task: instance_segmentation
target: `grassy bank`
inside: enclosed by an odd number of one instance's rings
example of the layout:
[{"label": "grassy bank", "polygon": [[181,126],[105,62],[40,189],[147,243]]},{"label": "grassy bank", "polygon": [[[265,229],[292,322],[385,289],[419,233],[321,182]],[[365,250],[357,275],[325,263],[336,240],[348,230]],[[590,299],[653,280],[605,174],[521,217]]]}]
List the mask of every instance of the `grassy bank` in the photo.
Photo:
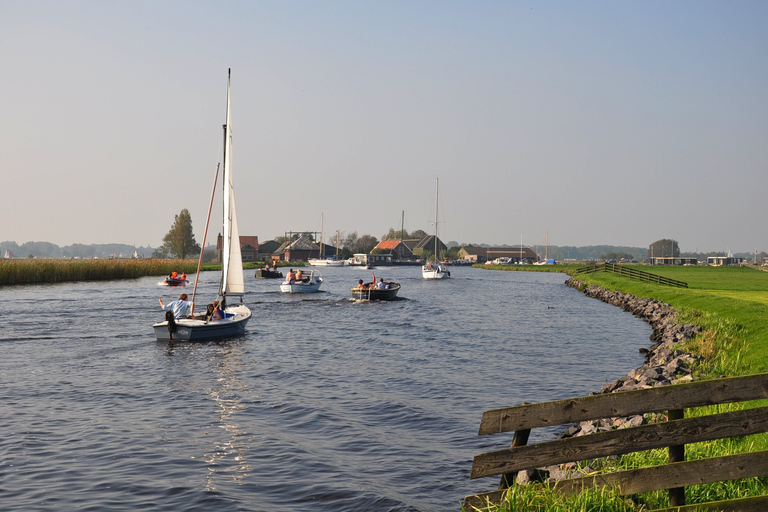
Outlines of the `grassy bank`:
[{"label": "grassy bank", "polygon": [[174,271],[181,273],[193,274],[197,268],[197,260],[187,259],[106,259],[73,260],[53,259],[15,259],[13,260],[0,260],[0,286],[7,285],[17,285],[99,280],[128,279],[154,275],[161,276],[166,276]]},{"label": "grassy bank", "polygon": [[[619,291],[668,303],[676,309],[679,322],[700,325],[705,329],[681,349],[704,355],[707,359],[699,371],[703,378],[768,372],[768,273],[741,267],[652,267],[642,266],[643,270],[688,283],[689,288],[674,288],[632,280],[615,274],[603,272],[575,275],[576,279],[614,291]],[[574,498],[564,498],[551,493],[543,486],[528,486],[515,489],[510,493],[510,499],[493,512],[529,512],[581,511],[624,512],[630,510],[646,510],[669,506],[666,492],[647,493],[635,496],[636,504],[609,490],[588,493]],[[768,493],[768,479],[751,478],[742,480],[695,486],[686,489],[686,503],[693,503],[757,495]],[[690,460],[701,458],[768,449],[768,435],[755,435],[732,439],[693,444],[686,447],[686,458]],[[668,456],[666,450],[655,450],[623,456],[611,461],[602,461],[598,471],[605,472],[664,464]],[[508,266],[502,270],[562,271],[573,275],[577,266]],[[690,416],[704,415],[742,407],[731,405],[715,408],[702,408],[686,412]],[[752,407],[766,403],[750,403],[745,407]]]}]

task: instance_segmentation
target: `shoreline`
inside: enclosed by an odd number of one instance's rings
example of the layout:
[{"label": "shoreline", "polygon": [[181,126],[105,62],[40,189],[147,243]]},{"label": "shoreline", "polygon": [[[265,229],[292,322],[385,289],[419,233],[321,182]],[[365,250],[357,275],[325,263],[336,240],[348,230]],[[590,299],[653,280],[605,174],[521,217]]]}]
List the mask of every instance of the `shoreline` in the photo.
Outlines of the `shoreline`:
[{"label": "shoreline", "polygon": [[[607,290],[570,277],[564,284],[577,290],[588,296],[621,308],[648,322],[653,329],[649,339],[652,343],[649,348],[640,347],[639,351],[645,355],[645,364],[590,394],[598,394],[647,388],[693,381],[692,368],[705,359],[700,356],[675,348],[678,344],[686,342],[703,330],[701,326],[677,323],[677,314],[671,305],[657,300],[638,297],[627,293]],[[517,485],[525,485],[532,482],[553,481],[583,476],[595,471],[596,462],[588,462],[586,467],[580,469],[573,463],[518,472],[516,479]],[[610,430],[642,425],[647,422],[646,416],[641,415],[626,417],[605,418],[571,425],[559,437],[575,437]]]}]

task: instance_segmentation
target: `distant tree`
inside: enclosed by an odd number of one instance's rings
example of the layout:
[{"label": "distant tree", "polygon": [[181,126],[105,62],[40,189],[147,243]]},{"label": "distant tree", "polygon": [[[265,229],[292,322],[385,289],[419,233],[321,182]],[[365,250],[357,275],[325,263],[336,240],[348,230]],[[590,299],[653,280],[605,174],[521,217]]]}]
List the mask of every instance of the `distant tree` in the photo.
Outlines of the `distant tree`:
[{"label": "distant tree", "polygon": [[357,253],[370,253],[373,248],[378,244],[378,240],[371,235],[366,234],[366,235],[361,236],[357,242]]},{"label": "distant tree", "polygon": [[677,241],[669,239],[663,239],[652,243],[649,247],[647,255],[649,257],[680,257],[680,252]]},{"label": "distant tree", "polygon": [[291,240],[290,239],[289,237],[285,236],[278,236],[273,239],[277,242],[277,243],[281,245],[287,241]]},{"label": "distant tree", "polygon": [[410,238],[413,239],[422,239],[426,237],[430,235],[423,230],[419,229],[410,233]]},{"label": "distant tree", "polygon": [[357,248],[358,240],[358,235],[356,231],[353,231],[342,238],[341,246],[343,250],[347,250],[351,253],[355,253]]},{"label": "distant tree", "polygon": [[411,238],[406,230],[395,230],[394,228],[390,228],[387,234],[383,235],[381,239],[382,241],[387,240],[393,240],[406,239]]},{"label": "distant tree", "polygon": [[609,260],[616,260],[618,261],[623,260],[633,260],[634,256],[631,254],[623,252],[608,252],[600,256],[600,259]]},{"label": "distant tree", "polygon": [[174,223],[169,231],[163,239],[163,247],[171,254],[183,259],[192,254],[199,254],[200,246],[195,240],[192,227],[191,215],[187,209],[182,209],[180,214],[176,215]]}]

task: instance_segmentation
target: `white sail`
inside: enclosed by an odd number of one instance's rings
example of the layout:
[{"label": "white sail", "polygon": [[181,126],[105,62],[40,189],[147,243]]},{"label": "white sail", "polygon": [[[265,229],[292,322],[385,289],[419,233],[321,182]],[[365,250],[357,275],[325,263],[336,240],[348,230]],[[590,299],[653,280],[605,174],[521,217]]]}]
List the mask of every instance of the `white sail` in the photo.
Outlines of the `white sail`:
[{"label": "white sail", "polygon": [[232,141],[230,103],[230,85],[228,76],[227,97],[227,106],[223,166],[223,178],[224,188],[223,201],[224,205],[223,244],[222,252],[223,258],[221,295],[225,296],[236,295],[244,295],[244,283],[242,259],[236,213],[231,161]]}]

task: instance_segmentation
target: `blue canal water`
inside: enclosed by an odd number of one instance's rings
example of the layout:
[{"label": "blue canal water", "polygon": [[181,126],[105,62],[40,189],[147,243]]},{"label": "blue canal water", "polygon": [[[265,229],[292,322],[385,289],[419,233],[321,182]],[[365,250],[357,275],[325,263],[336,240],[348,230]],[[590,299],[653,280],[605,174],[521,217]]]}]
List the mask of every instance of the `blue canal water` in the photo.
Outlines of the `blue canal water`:
[{"label": "blue canal water", "polygon": [[[276,280],[258,280],[247,270],[245,303],[255,312],[244,337],[217,342],[172,344],[156,341],[150,324],[163,318],[157,299],[174,300],[182,290],[157,286],[160,278],[1,288],[0,300],[6,313],[0,333],[0,509],[11,511],[85,510],[230,511],[458,511],[463,496],[496,488],[497,478],[468,480],[474,454],[508,445],[511,435],[476,436],[483,410],[588,394],[643,363],[637,348],[649,345],[650,326],[618,308],[588,298],[564,285],[566,275],[452,267],[452,280],[422,281],[418,266],[365,270],[349,267],[320,269],[325,279],[320,293],[303,296],[282,295]],[[351,301],[350,287],[373,274],[402,283],[401,300],[381,303]],[[198,304],[212,302],[219,277],[208,271],[200,276]],[[556,437],[558,431],[533,431],[532,440]]]}]

